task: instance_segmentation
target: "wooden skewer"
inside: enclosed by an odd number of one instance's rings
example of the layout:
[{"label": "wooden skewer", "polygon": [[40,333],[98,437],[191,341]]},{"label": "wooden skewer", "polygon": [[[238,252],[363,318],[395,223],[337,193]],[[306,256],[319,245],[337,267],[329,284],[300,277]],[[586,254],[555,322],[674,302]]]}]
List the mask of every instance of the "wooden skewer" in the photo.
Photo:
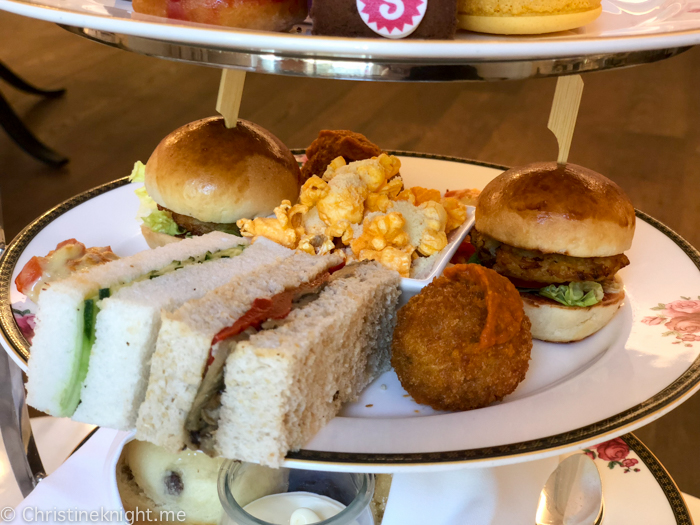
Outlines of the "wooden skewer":
[{"label": "wooden skewer", "polygon": [[238,118],[244,85],[246,73],[245,71],[232,69],[223,69],[218,94],[216,106],[216,111],[224,117],[225,125],[228,128],[236,127]]},{"label": "wooden skewer", "polygon": [[559,147],[558,164],[565,164],[567,161],[580,103],[584,83],[580,75],[567,76],[559,77],[557,83],[549,119],[548,127],[553,133],[557,139]]}]

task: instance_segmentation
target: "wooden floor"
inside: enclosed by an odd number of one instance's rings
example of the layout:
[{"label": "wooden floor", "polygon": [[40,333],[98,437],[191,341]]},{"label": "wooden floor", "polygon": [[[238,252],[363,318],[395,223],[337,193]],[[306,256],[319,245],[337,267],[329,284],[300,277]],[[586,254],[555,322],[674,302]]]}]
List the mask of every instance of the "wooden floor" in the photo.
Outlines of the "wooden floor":
[{"label": "wooden floor", "polygon": [[[112,49],[76,37],[55,26],[0,12],[0,60],[30,81],[44,87],[67,87],[65,98],[49,101],[13,91],[3,84],[0,88],[31,129],[45,142],[70,157],[71,163],[59,171],[49,169],[20,151],[0,129],[0,186],[8,239],[42,212],[83,190],[128,174],[136,160],[145,161],[162,136],[186,122],[213,114],[219,78],[218,70],[144,57]],[[363,133],[386,149],[412,150],[465,157],[506,165],[556,158],[557,143],[546,127],[555,81],[551,79],[495,83],[413,84],[368,83],[290,78],[250,74],[247,79],[240,115],[269,129],[291,147],[305,147],[321,129],[351,129]],[[642,67],[585,75],[585,89],[569,160],[606,174],[626,190],[637,207],[669,225],[696,246],[700,246],[700,50],[694,49],[676,58]],[[682,490],[700,497],[700,395],[696,395],[680,408],[636,432],[665,465]]]}]

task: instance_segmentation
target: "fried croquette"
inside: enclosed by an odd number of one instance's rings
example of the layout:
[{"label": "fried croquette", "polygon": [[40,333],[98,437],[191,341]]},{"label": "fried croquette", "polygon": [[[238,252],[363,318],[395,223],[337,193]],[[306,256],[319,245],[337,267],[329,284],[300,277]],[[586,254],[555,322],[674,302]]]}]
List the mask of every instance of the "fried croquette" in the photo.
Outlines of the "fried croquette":
[{"label": "fried croquette", "polygon": [[403,386],[416,402],[429,405],[436,410],[462,411],[484,407],[512,393],[525,376],[528,369],[532,344],[529,319],[524,314],[522,301],[515,287],[505,278],[493,271],[478,265],[455,265],[445,270],[444,275],[436,279],[399,310],[392,346],[392,364]]},{"label": "fried croquette", "polygon": [[545,253],[537,251],[520,249],[499,242],[473,228],[471,232],[471,239],[481,263],[505,276],[546,284],[563,283],[574,281],[604,281],[612,279],[619,270],[629,264],[629,260],[626,255],[622,254],[606,257],[594,257],[584,258],[555,253]]},{"label": "fried croquette", "polygon": [[368,159],[379,155],[384,151],[361,134],[347,130],[322,130],[317,139],[313,141],[306,151],[307,161],[301,169],[302,178],[303,182],[314,175],[322,177],[328,166],[335,158],[342,156],[347,163],[355,161]]}]

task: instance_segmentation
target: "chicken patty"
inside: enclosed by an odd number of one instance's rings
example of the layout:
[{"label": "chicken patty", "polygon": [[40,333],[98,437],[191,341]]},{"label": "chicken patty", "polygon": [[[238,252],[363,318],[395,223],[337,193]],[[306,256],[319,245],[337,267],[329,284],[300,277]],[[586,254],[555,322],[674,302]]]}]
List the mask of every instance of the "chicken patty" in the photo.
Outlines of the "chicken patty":
[{"label": "chicken patty", "polygon": [[545,253],[537,251],[520,249],[500,242],[474,229],[470,233],[471,241],[482,264],[505,276],[545,284],[564,283],[574,281],[604,281],[612,279],[619,270],[629,264],[629,260],[626,255],[620,254],[608,257],[594,257],[586,258],[574,257],[556,253]]},{"label": "chicken patty", "polygon": [[429,405],[434,409],[456,411],[480,408],[499,400],[511,393],[524,378],[528,369],[532,342],[529,319],[524,314],[522,302],[516,289],[507,279],[488,269],[477,265],[469,264],[448,268],[442,277],[436,279],[399,310],[392,346],[392,364],[403,386],[416,402]]},{"label": "chicken patty", "polygon": [[214,231],[219,231],[239,236],[241,235],[238,226],[234,223],[231,224],[203,222],[190,216],[179,214],[158,204],[158,209],[162,211],[166,211],[171,213],[173,220],[180,228],[186,231],[186,233],[178,236],[183,238],[188,234],[196,236],[204,235]]}]

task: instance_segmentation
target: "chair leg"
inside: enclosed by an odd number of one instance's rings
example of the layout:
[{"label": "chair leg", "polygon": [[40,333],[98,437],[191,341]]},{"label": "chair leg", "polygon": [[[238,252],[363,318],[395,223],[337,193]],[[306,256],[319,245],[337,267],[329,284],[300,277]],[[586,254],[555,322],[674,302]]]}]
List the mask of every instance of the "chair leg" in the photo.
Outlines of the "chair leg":
[{"label": "chair leg", "polygon": [[65,89],[47,90],[38,88],[30,84],[14,73],[1,62],[0,63],[0,78],[12,86],[21,91],[50,98],[54,98],[62,96],[65,92]]},{"label": "chair leg", "polygon": [[0,124],[7,132],[12,139],[25,151],[35,158],[53,167],[59,167],[67,163],[69,159],[49,148],[39,141],[28,129],[18,117],[2,94],[0,92]]}]

